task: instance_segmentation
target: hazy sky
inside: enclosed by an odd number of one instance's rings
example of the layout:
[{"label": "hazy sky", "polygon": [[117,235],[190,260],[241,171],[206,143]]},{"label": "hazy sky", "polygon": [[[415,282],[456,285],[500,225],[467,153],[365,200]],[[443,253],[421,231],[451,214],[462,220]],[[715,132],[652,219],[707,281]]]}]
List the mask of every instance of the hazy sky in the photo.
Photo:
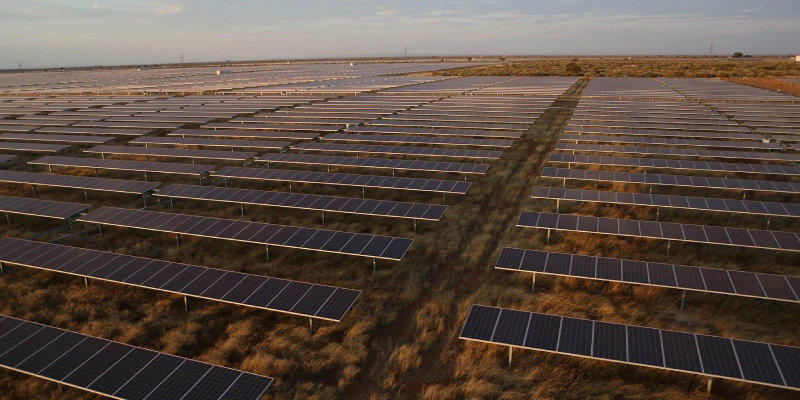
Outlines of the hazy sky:
[{"label": "hazy sky", "polygon": [[800,53],[800,0],[681,1],[643,0],[554,0],[544,1],[506,0],[397,1],[338,0],[126,0],[0,0],[0,68],[15,68],[18,60],[28,67],[42,67],[177,62],[179,53],[184,53],[186,62],[198,61],[351,56],[401,55],[406,45],[410,55],[501,54],[708,54],[709,44],[714,42],[716,54],[749,53]]}]

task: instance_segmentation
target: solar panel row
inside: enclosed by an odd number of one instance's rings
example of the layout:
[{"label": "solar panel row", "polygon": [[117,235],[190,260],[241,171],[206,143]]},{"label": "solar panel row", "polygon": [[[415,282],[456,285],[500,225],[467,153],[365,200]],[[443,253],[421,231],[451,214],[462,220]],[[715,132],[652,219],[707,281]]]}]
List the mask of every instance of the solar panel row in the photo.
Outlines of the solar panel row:
[{"label": "solar panel row", "polygon": [[472,174],[485,174],[488,169],[488,164],[459,163],[430,161],[421,161],[392,159],[327,156],[296,154],[287,154],[265,154],[254,161],[267,163],[268,167],[272,163],[290,163],[297,164],[338,166],[410,170],[433,172],[442,172]]},{"label": "solar panel row", "polygon": [[89,209],[90,205],[86,204],[79,204],[64,202],[43,200],[27,198],[0,196],[0,212],[15,214],[63,219],[67,219]]},{"label": "solar panel row", "polygon": [[320,140],[341,141],[366,142],[394,143],[413,144],[446,145],[471,146],[482,147],[494,147],[509,148],[513,144],[513,140],[491,139],[477,139],[467,138],[445,137],[412,136],[392,135],[371,135],[349,134],[330,134],[320,138]]},{"label": "solar panel row", "polygon": [[145,182],[102,178],[35,173],[18,171],[0,170],[0,182],[36,185],[102,191],[136,194],[142,195],[154,189],[161,184],[157,182]]},{"label": "solar panel row", "polygon": [[23,140],[41,142],[52,142],[75,143],[81,143],[100,144],[116,139],[112,137],[80,136],[76,135],[59,135],[37,134],[27,134],[8,133],[4,134],[0,134],[0,140]]},{"label": "solar panel row", "polygon": [[301,143],[292,147],[293,149],[305,151],[349,152],[353,153],[368,153],[402,155],[440,157],[466,158],[487,159],[499,159],[503,153],[499,151],[437,148],[426,147],[396,146],[354,144],[322,143]]},{"label": "solar panel row", "polygon": [[680,196],[603,191],[542,187],[535,187],[531,195],[532,198],[559,199],[577,201],[649,206],[735,213],[777,216],[800,217],[800,204],[754,201]]},{"label": "solar panel row", "polygon": [[749,141],[696,140],[686,139],[676,139],[653,137],[618,136],[604,135],[579,135],[565,134],[560,136],[560,141],[589,142],[616,143],[635,144],[677,146],[696,147],[739,148],[771,150],[780,150],[781,146],[777,143],[768,143]]},{"label": "solar panel row", "polygon": [[162,148],[145,148],[125,146],[109,146],[103,145],[93,147],[84,151],[85,153],[104,154],[143,156],[151,156],[162,157],[212,159],[239,161],[244,163],[256,156],[258,154],[253,152],[216,151],[214,150],[195,150]]},{"label": "solar panel row", "polygon": [[473,305],[460,335],[462,339],[506,345],[577,356],[725,378],[785,388],[800,389],[800,348],[682,332],[611,323],[475,305]]},{"label": "solar panel row", "polygon": [[42,152],[55,153],[66,149],[70,147],[69,145],[41,144],[14,142],[3,141],[0,144],[0,150],[14,151],[18,152]]},{"label": "solar panel row", "polygon": [[189,129],[177,129],[167,134],[167,136],[196,137],[223,137],[230,138],[251,139],[253,138],[278,140],[276,139],[301,140],[312,140],[318,137],[319,133],[295,132],[266,132],[239,130],[227,130]]},{"label": "solar panel row", "polygon": [[740,190],[762,191],[788,193],[800,193],[800,183],[771,181],[689,176],[660,174],[601,171],[545,167],[542,173],[542,177],[612,182],[635,183],[644,184],[710,188]]},{"label": "solar panel row", "polygon": [[47,156],[28,162],[28,164],[35,165],[41,165],[115,170],[143,172],[188,175],[204,175],[211,171],[214,167],[210,165],[170,163],[149,162],[118,160],[86,158],[51,156]]},{"label": "solar panel row", "polygon": [[322,184],[370,188],[376,188],[444,193],[465,194],[472,184],[468,182],[428,179],[389,177],[385,176],[314,172],[306,171],[284,170],[232,167],[224,167],[214,172],[214,176],[225,178],[232,178],[257,180]]},{"label": "solar panel row", "polygon": [[800,251],[800,238],[797,233],[685,224],[634,220],[536,212],[523,212],[518,221],[517,226],[622,236],[672,240],[724,245],[753,248],[790,251]]},{"label": "solar panel row", "polygon": [[748,133],[718,132],[669,131],[659,130],[612,128],[580,127],[565,127],[564,133],[572,135],[594,134],[597,135],[615,135],[643,137],[667,137],[690,138],[718,139],[739,140],[763,140],[763,136],[758,134]]},{"label": "solar panel row", "polygon": [[339,322],[351,308],[361,291],[287,280],[138,257],[19,239],[3,238],[0,242],[0,262],[12,264],[151,289],[291,314]]},{"label": "solar panel row", "polygon": [[641,158],[631,158],[607,156],[597,156],[575,155],[559,153],[555,153],[550,155],[550,162],[564,163],[587,164],[610,166],[679,169],[702,171],[744,173],[752,173],[772,175],[795,175],[800,174],[800,167],[772,165],[714,162],[667,159]]},{"label": "solar panel row", "polygon": [[100,135],[132,136],[138,136],[145,135],[153,131],[152,130],[144,129],[129,129],[97,128],[79,127],[69,126],[71,127],[49,128],[36,129],[36,133],[40,133],[71,134]]},{"label": "solar panel row", "polygon": [[400,261],[413,243],[413,239],[400,238],[286,226],[274,224],[251,222],[205,217],[136,210],[130,210],[108,207],[102,207],[81,217],[79,221],[105,225],[128,227],[163,232],[229,240],[316,251]]},{"label": "solar panel row", "polygon": [[800,302],[800,277],[670,264],[541,251],[512,248],[503,248],[495,266],[496,269],[510,270],[564,276],[639,284],[706,292],[792,302]]},{"label": "solar panel row", "polygon": [[447,206],[379,200],[300,194],[243,189],[172,184],[156,192],[155,197],[163,197],[215,201],[242,204],[247,204],[345,213],[438,221],[443,215]]},{"label": "solar panel row", "polygon": [[200,399],[231,399],[258,400],[272,383],[271,378],[209,364],[60,329],[11,317],[0,315],[0,365],[13,370],[92,392],[120,399],[153,399],[176,400],[185,398]]},{"label": "solar panel row", "polygon": [[519,131],[490,131],[462,129],[432,129],[404,127],[382,126],[358,126],[345,129],[349,133],[355,133],[359,134],[364,133],[389,134],[419,135],[436,136],[452,136],[475,137],[500,138],[509,139],[519,139],[523,133]]},{"label": "solar panel row", "polygon": [[555,150],[600,152],[617,153],[631,153],[641,155],[680,156],[689,157],[729,158],[780,161],[790,161],[795,162],[800,161],[800,154],[794,154],[771,152],[748,152],[708,150],[659,147],[622,146],[602,145],[595,145],[564,143],[557,143]]}]

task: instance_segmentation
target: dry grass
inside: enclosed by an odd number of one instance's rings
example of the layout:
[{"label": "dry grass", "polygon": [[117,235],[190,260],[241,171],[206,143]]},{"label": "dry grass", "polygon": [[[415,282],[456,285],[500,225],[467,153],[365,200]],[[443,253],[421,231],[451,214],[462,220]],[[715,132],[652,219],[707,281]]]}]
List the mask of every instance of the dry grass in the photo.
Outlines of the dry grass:
[{"label": "dry grass", "polygon": [[[661,242],[581,234],[554,234],[550,245],[546,245],[543,232],[513,226],[521,210],[554,209],[553,203],[529,198],[533,186],[554,184],[536,177],[570,115],[568,108],[548,110],[484,176],[471,178],[473,186],[465,197],[448,196],[449,209],[440,223],[420,222],[420,234],[414,235],[410,221],[326,214],[326,228],[415,238],[413,247],[402,263],[379,262],[375,275],[368,260],[275,248],[268,263],[263,247],[187,237],[178,250],[172,236],[113,227],[104,237],[92,232],[64,240],[64,244],[364,290],[361,298],[341,323],[318,323],[313,333],[304,318],[193,299],[186,314],[181,297],[108,283],[95,283],[86,289],[80,279],[12,266],[0,281],[0,313],[277,378],[266,399],[328,398],[406,399],[654,398],[658,399],[705,398],[705,380],[701,377],[516,349],[512,367],[507,366],[507,349],[457,339],[470,306],[475,303],[800,346],[796,305],[718,295],[689,293],[686,312],[678,312],[679,293],[672,290],[551,277],[537,279],[537,294],[530,294],[530,275],[492,270],[501,248],[510,246],[798,275],[796,255],[676,243],[668,257]],[[99,397],[0,369],[0,399],[71,399]],[[739,399],[790,399],[796,393],[718,379],[712,397]],[[321,228],[319,214],[247,206],[245,219]],[[628,207],[562,203],[562,212],[654,220],[653,210]],[[240,219],[238,207],[180,200],[174,212]],[[661,219],[756,227],[764,221],[703,214],[687,216],[679,212],[662,212]],[[22,238],[58,225],[51,221],[18,218],[2,234]],[[440,196],[368,190],[367,197],[438,203]],[[40,197],[80,202],[83,194],[67,190],[42,188]],[[294,191],[359,196],[357,191],[299,184]],[[133,199],[127,197],[89,194],[92,206],[117,206]],[[288,191],[285,185],[237,182],[235,186]],[[23,195],[25,187],[5,185],[1,194]],[[601,189],[641,191],[641,186],[620,185]],[[772,221],[785,229],[797,229],[796,221]],[[568,94],[579,94],[586,82],[580,81]],[[25,156],[10,167],[25,170]],[[190,179],[177,177],[169,182],[187,183]],[[128,175],[108,172],[103,176],[124,177]]]}]

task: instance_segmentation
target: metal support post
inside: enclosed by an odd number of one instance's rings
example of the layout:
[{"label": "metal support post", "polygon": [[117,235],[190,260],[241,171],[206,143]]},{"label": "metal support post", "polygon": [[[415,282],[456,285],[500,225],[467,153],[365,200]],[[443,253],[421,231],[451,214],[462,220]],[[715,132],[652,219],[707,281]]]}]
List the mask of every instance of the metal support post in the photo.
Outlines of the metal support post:
[{"label": "metal support post", "polygon": [[143,200],[143,206],[146,207],[147,207],[146,198],[146,196],[143,192],[142,196]]},{"label": "metal support post", "polygon": [[84,190],[85,200],[86,201],[88,202],[88,195],[87,190]]},{"label": "metal support post", "polygon": [[98,172],[97,168],[94,168],[95,176],[96,177],[98,177]]},{"label": "metal support post", "polygon": [[5,273],[5,267],[4,263],[0,263],[0,275],[4,275]]},{"label": "metal support post", "polygon": [[180,235],[178,234],[176,234],[176,239],[177,247],[180,248],[181,244],[180,239]]},{"label": "metal support post", "polygon": [[446,203],[446,193],[441,194],[443,195],[443,203],[441,204],[445,205]]},{"label": "metal support post", "polygon": [[509,345],[508,360],[509,367],[511,367],[513,358],[513,347]]},{"label": "metal support post", "polygon": [[309,318],[310,330],[313,335],[314,329],[314,322],[313,318]]},{"label": "metal support post", "polygon": [[240,209],[242,218],[244,218],[244,207],[243,203],[240,203]]},{"label": "metal support post", "polygon": [[270,262],[270,252],[269,245],[266,245],[266,250],[267,262]]},{"label": "metal support post", "polygon": [[770,218],[772,217],[768,216],[767,219],[767,230],[770,230]]},{"label": "metal support post", "polygon": [[228,186],[228,179],[227,177],[223,179],[226,189]]},{"label": "metal support post", "polygon": [[656,221],[658,222],[660,217],[660,207],[655,208],[657,209]]},{"label": "metal support post", "polygon": [[170,201],[171,209],[174,210],[174,198],[172,197],[170,197]]},{"label": "metal support post", "polygon": [[373,273],[376,273],[376,258],[373,258]]},{"label": "metal support post", "polygon": [[414,232],[416,235],[417,231],[417,219],[413,219],[414,223]]},{"label": "metal support post", "polygon": [[148,180],[148,176],[147,172],[144,172],[144,178],[147,183]]},{"label": "metal support post", "polygon": [[325,226],[325,215],[324,210],[321,211],[322,225]]},{"label": "metal support post", "polygon": [[365,198],[365,186],[362,186],[362,198]]},{"label": "metal support post", "polygon": [[546,244],[549,245],[550,243],[550,237],[551,229],[547,229],[547,240]]},{"label": "metal support post", "polygon": [[84,277],[85,287],[89,287],[89,281],[87,277]]},{"label": "metal support post", "polygon": [[556,199],[557,201],[556,208],[556,212],[559,213],[561,212],[559,212],[560,206],[560,199]]},{"label": "metal support post", "polygon": [[102,237],[104,235],[102,225],[100,224],[98,226],[99,228],[99,232]]},{"label": "metal support post", "polygon": [[10,219],[9,213],[6,212],[5,215],[6,215],[7,223],[10,225],[11,224]]},{"label": "metal support post", "polygon": [[290,193],[294,192],[293,191],[292,187],[292,183],[293,182],[289,181],[289,185]]},{"label": "metal support post", "polygon": [[682,292],[680,308],[680,311],[683,311],[684,309],[686,295],[687,291],[685,290],[682,291]]},{"label": "metal support post", "polygon": [[669,256],[670,254],[671,240],[668,240],[667,243],[667,255]]},{"label": "metal support post", "polygon": [[36,185],[31,185],[32,192],[34,197],[36,197],[35,186]]},{"label": "metal support post", "polygon": [[535,293],[536,275],[535,271],[532,275],[532,280],[531,293]]},{"label": "metal support post", "polygon": [[189,311],[188,302],[188,298],[187,296],[183,296],[184,304],[185,311],[187,312]]},{"label": "metal support post", "polygon": [[713,379],[710,377],[708,378],[707,387],[707,394],[710,394],[711,392]]}]

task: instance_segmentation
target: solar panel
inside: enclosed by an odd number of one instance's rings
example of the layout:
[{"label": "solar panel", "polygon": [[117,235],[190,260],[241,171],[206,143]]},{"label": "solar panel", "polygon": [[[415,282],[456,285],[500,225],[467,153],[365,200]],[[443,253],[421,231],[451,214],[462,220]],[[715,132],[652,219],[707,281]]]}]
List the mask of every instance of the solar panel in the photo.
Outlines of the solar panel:
[{"label": "solar panel", "polygon": [[535,187],[530,197],[537,198],[620,204],[624,204],[661,207],[734,213],[792,217],[800,217],[800,204],[725,199],[634,193],[541,187]]},{"label": "solar panel", "polygon": [[753,173],[771,175],[795,175],[800,174],[800,167],[756,164],[713,162],[647,158],[632,158],[605,156],[597,156],[575,155],[559,153],[555,153],[550,155],[550,162],[617,166],[655,168],[680,169],[699,171],[728,172],[737,173]]},{"label": "solar panel", "polygon": [[225,130],[229,129],[242,130],[286,131],[289,132],[299,132],[326,133],[337,132],[344,128],[346,124],[334,125],[305,125],[283,124],[274,124],[238,123],[228,122],[230,123],[212,123],[206,124],[201,127],[203,129]]},{"label": "solar panel", "polygon": [[499,159],[502,154],[501,151],[435,148],[427,147],[393,146],[354,144],[326,143],[307,143],[303,142],[296,145],[291,148],[303,151],[316,151],[383,154],[403,155],[437,157],[471,158],[484,159]]},{"label": "solar panel", "polygon": [[692,124],[649,123],[643,122],[627,122],[605,121],[570,121],[566,126],[575,127],[587,127],[592,126],[608,128],[646,129],[664,130],[695,131],[737,132],[747,133],[751,132],[746,127],[735,125],[714,125]]},{"label": "solar panel", "polygon": [[468,129],[491,130],[526,131],[530,124],[517,124],[495,123],[448,121],[433,121],[403,120],[394,118],[384,119],[370,121],[366,124],[373,126],[388,126],[411,127],[425,128],[454,129]]},{"label": "solar panel", "polygon": [[335,141],[370,142],[389,143],[416,144],[443,145],[471,146],[482,147],[494,147],[509,148],[513,144],[513,140],[489,139],[480,139],[449,137],[406,136],[396,135],[371,135],[349,134],[329,134],[319,138],[322,141],[326,140]]},{"label": "solar panel", "polygon": [[73,125],[73,127],[94,128],[128,128],[151,129],[176,129],[186,124],[184,123],[175,123],[153,122],[119,122],[97,121],[80,122]]},{"label": "solar panel", "polygon": [[17,157],[18,156],[14,155],[0,154],[0,163],[3,163],[11,160]]},{"label": "solar panel", "polygon": [[191,158],[227,160],[238,161],[245,163],[258,154],[254,152],[212,151],[214,150],[194,150],[163,148],[145,148],[125,146],[107,146],[103,145],[93,147],[83,151],[86,153],[104,154],[125,155],[166,157],[183,158]]},{"label": "solar panel", "polygon": [[565,179],[574,179],[596,181],[618,182],[689,187],[697,187],[723,189],[761,191],[787,193],[800,193],[800,183],[756,180],[721,178],[714,178],[678,175],[600,171],[545,167],[542,172],[542,177]]},{"label": "solar panel", "polygon": [[42,142],[80,143],[101,144],[116,139],[113,137],[101,137],[89,136],[67,135],[30,134],[5,133],[7,134],[0,134],[0,140],[24,140]]},{"label": "solar panel", "polygon": [[564,134],[558,139],[562,141],[590,142],[637,144],[676,146],[699,147],[725,148],[744,149],[771,150],[781,150],[780,143],[767,143],[752,141],[732,141],[710,140],[672,139],[667,138],[647,137],[612,136],[592,135],[570,135]]},{"label": "solar panel", "polygon": [[36,126],[16,125],[0,125],[0,132],[17,132],[28,133],[42,127],[40,126]]},{"label": "solar panel", "polygon": [[255,138],[264,139],[277,139],[300,140],[311,140],[316,138],[320,135],[318,133],[298,132],[263,132],[255,131],[233,130],[185,129],[179,129],[167,134],[167,136],[196,137],[219,137],[249,139]]},{"label": "solar panel", "polygon": [[461,339],[497,344],[644,366],[703,375],[791,389],[800,390],[800,381],[794,378],[800,370],[800,348],[682,332],[558,316],[477,305],[473,305],[460,334]]},{"label": "solar panel", "polygon": [[[8,238],[2,238],[0,242],[0,261],[12,264],[151,289],[284,313],[339,322],[350,309],[360,295],[360,291],[216,269],[59,245],[55,244]],[[288,302],[288,293],[283,288],[304,288],[299,297]]]},{"label": "solar panel", "polygon": [[641,129],[611,128],[580,127],[567,126],[564,131],[565,134],[576,135],[592,134],[601,135],[619,135],[628,136],[661,137],[693,138],[714,139],[743,140],[763,140],[763,135],[751,133],[721,132],[710,132],[676,131],[655,130]]},{"label": "solar panel", "polygon": [[370,158],[342,157],[338,156],[324,156],[297,154],[265,154],[254,161],[267,163],[267,167],[272,163],[287,163],[313,165],[319,165],[392,169],[434,172],[442,172],[472,174],[485,174],[488,169],[488,164],[458,163],[431,161],[400,160],[394,159]]},{"label": "solar panel", "polygon": [[448,206],[426,204],[341,197],[300,194],[243,189],[173,184],[158,191],[154,196],[162,197],[214,201],[241,204],[281,207],[298,209],[337,212],[364,215],[439,221]]},{"label": "solar panel", "polygon": [[208,139],[168,137],[142,137],[129,141],[130,144],[145,144],[146,147],[151,144],[183,146],[196,146],[219,147],[242,148],[275,149],[280,150],[289,146],[293,143],[286,141],[264,141],[242,140]]},{"label": "solar panel", "polygon": [[226,399],[233,394],[238,399],[258,400],[273,382],[271,378],[218,366],[60,329],[11,317],[0,315],[0,338],[3,344],[0,354],[0,365],[6,368],[69,386],[115,398],[142,399],[154,394],[157,399],[174,400],[185,398]]},{"label": "solar panel", "polygon": [[217,177],[246,179],[268,181],[291,182],[335,185],[368,188],[376,188],[400,190],[409,190],[442,193],[465,194],[471,185],[469,182],[442,180],[410,178],[400,178],[383,176],[316,172],[288,170],[245,168],[224,167],[212,174]]},{"label": "solar panel", "polygon": [[[800,298],[791,288],[800,286],[800,277],[758,273],[660,263],[589,256],[512,248],[503,248],[495,266],[496,269],[509,270],[619,282],[667,287],[680,289],[791,302],[800,302]],[[758,287],[754,291],[748,287]]]},{"label": "solar panel", "polygon": [[9,120],[4,120],[0,119],[0,130],[3,130],[3,126],[16,126],[39,125],[35,127],[38,128],[44,126],[65,126],[69,125],[74,122],[57,121],[49,120],[37,120],[31,121],[23,119]]},{"label": "solar panel", "polygon": [[91,205],[86,204],[79,204],[55,201],[42,200],[27,198],[0,196],[0,212],[23,215],[63,219],[67,219],[80,213],[87,210]]},{"label": "solar panel", "polygon": [[162,123],[179,123],[184,124],[191,123],[202,124],[210,122],[213,118],[209,117],[188,117],[172,114],[157,113],[146,115],[137,114],[133,116],[121,117],[112,117],[105,119],[105,121],[114,122],[144,122],[149,123],[153,122]]},{"label": "solar panel", "polygon": [[212,238],[283,247],[400,261],[413,243],[413,239],[332,231],[225,219],[106,207],[102,207],[81,217],[79,221],[105,225],[118,226]]},{"label": "solar panel", "polygon": [[475,137],[504,138],[511,139],[519,139],[523,133],[518,131],[490,131],[462,129],[435,129],[406,127],[384,126],[358,126],[345,129],[349,133],[355,133],[359,134],[364,133],[389,134],[419,135],[436,136],[452,136]]},{"label": "solar panel", "polygon": [[145,135],[153,131],[152,130],[144,129],[131,129],[97,128],[79,127],[69,126],[71,127],[47,128],[36,129],[36,133],[74,134],[97,135],[135,136]]},{"label": "solar panel", "polygon": [[659,147],[619,146],[564,143],[557,143],[555,149],[557,150],[599,152],[620,153],[631,153],[642,155],[682,156],[687,157],[729,158],[761,160],[800,161],[800,154],[793,154],[770,152],[749,152],[727,151],[707,150]]},{"label": "solar panel", "polygon": [[518,221],[517,226],[613,235],[693,242],[700,243],[725,245],[739,247],[789,251],[800,251],[800,235],[791,232],[771,231],[721,227],[609,218],[605,218],[536,212],[523,212]]},{"label": "solar panel", "polygon": [[41,144],[2,141],[0,144],[0,150],[4,150],[20,152],[44,152],[55,153],[66,149],[70,147],[69,145]]},{"label": "solar panel", "polygon": [[142,195],[154,189],[161,184],[157,182],[146,182],[90,177],[61,175],[16,171],[0,170],[0,182],[46,186],[90,190],[135,194]]},{"label": "solar panel", "polygon": [[87,158],[64,157],[54,156],[46,156],[33,161],[29,161],[28,164],[35,165],[42,165],[68,167],[74,167],[113,170],[131,171],[153,173],[160,173],[184,175],[204,175],[210,172],[214,167],[210,165],[169,163],[148,162]]}]

